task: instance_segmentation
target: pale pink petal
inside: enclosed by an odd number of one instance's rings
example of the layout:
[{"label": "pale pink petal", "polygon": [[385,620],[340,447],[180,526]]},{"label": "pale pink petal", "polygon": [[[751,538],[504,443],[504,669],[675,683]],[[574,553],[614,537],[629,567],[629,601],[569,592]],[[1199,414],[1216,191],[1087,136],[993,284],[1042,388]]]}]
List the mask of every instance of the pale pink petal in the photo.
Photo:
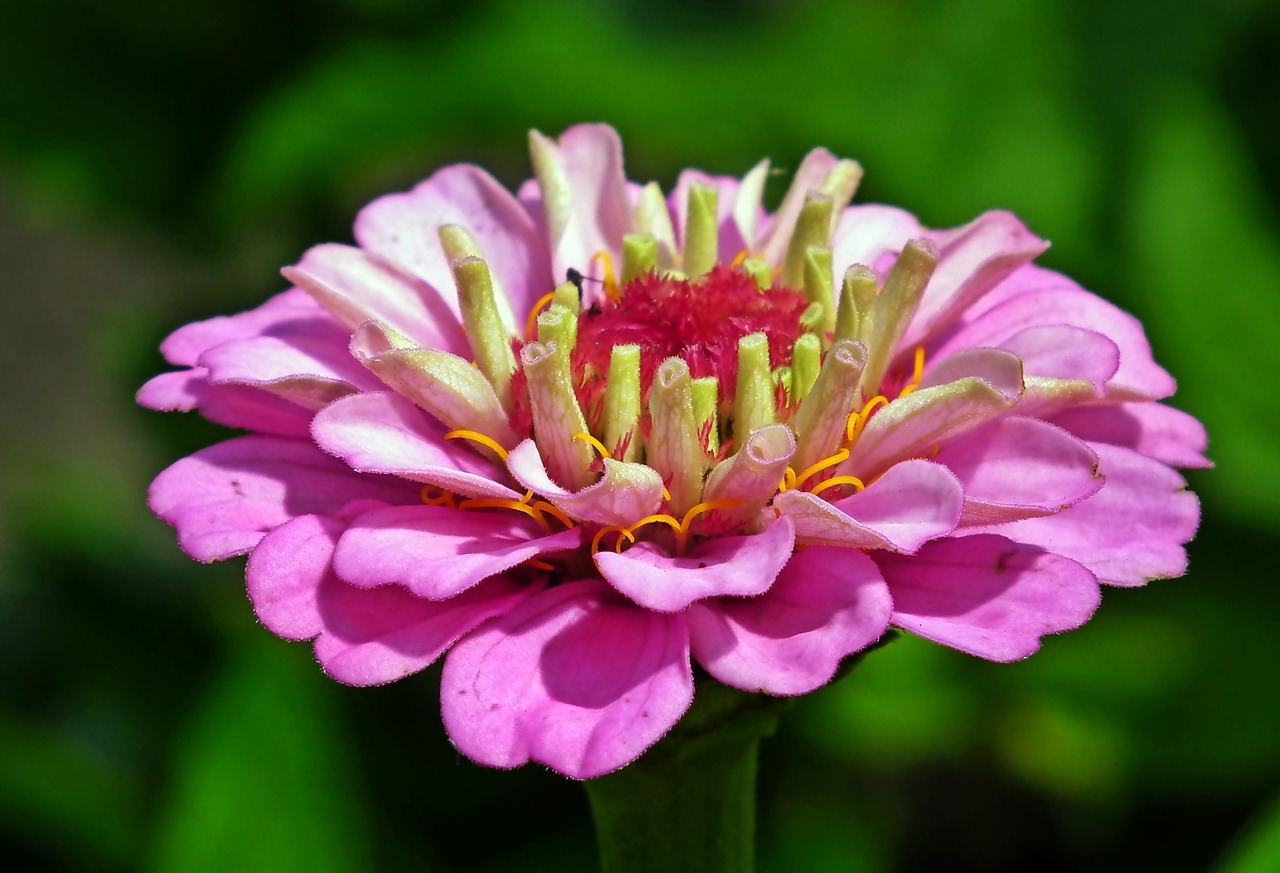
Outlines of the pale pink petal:
[{"label": "pale pink petal", "polygon": [[844,210],[838,221],[832,241],[832,253],[835,275],[839,281],[849,266],[858,264],[873,268],[887,254],[900,252],[907,243],[924,235],[924,230],[914,216],[903,210],[888,206],[870,204],[853,206]]},{"label": "pale pink petal", "polygon": [[961,524],[987,524],[1055,514],[1090,496],[1103,486],[1098,457],[1087,445],[1062,429],[1035,419],[1014,417],[997,420],[946,444],[935,458],[954,472],[964,487],[965,506]]},{"label": "pale pink petal", "polygon": [[331,516],[354,499],[368,498],[394,504],[417,501],[417,487],[386,477],[360,475],[308,442],[265,436],[244,436],[211,446],[173,464],[157,477],[149,490],[149,505],[155,514],[177,529],[180,546],[194,559],[207,562],[249,552],[268,531],[293,518],[309,514]]},{"label": "pale pink petal", "polygon": [[383,473],[437,486],[461,496],[519,500],[522,494],[501,483],[507,478],[501,468],[479,456],[463,441],[444,440],[444,430],[409,400],[391,392],[379,391],[350,396],[335,402],[317,414],[312,426],[315,441],[324,450],[346,461],[352,468],[362,472]]},{"label": "pale pink petal", "polygon": [[946,328],[982,297],[1021,267],[1031,262],[1048,248],[1048,243],[1031,233],[1018,218],[1009,212],[993,211],[984,214],[966,226],[933,235],[939,247],[938,265],[924,293],[915,316],[902,341],[904,347],[913,347]]},{"label": "pale pink petal", "polygon": [[731,261],[738,253],[748,249],[747,243],[735,218],[735,208],[741,183],[737,178],[725,176],[712,176],[696,170],[686,170],[681,173],[669,198],[669,202],[676,236],[681,251],[685,249],[689,189],[694,184],[714,188],[717,192],[718,255],[721,262]]},{"label": "pale pink petal", "polygon": [[685,617],[658,614],[632,606],[595,580],[561,584],[528,600],[459,641],[447,655],[440,685],[445,729],[460,752],[481,764],[509,769],[535,760],[572,779],[590,779],[628,765],[662,737],[686,712],[694,696]]},{"label": "pale pink petal", "polygon": [[159,411],[198,411],[206,419],[220,425],[283,437],[308,438],[311,413],[296,404],[257,388],[238,385],[211,385],[205,368],[197,367],[186,370],[162,374],[149,380],[137,393],[137,402],[144,407]]},{"label": "pale pink petal", "polygon": [[839,161],[829,150],[819,148],[810,151],[802,160],[795,172],[790,186],[778,210],[770,218],[759,236],[758,247],[759,253],[769,264],[781,264],[787,250],[792,234],[808,193],[819,190],[825,179]]},{"label": "pale pink petal", "polygon": [[641,606],[660,612],[678,612],[699,599],[722,596],[755,596],[767,590],[792,554],[795,539],[792,524],[785,517],[758,534],[708,539],[691,547],[683,557],[674,557],[652,542],[639,542],[620,554],[604,550],[595,555],[596,566],[609,584]]},{"label": "pale pink petal", "polygon": [[570,492],[555,483],[547,472],[534,440],[526,440],[510,452],[507,463],[512,476],[524,487],[535,492],[576,520],[616,526],[628,526],[658,511],[663,501],[663,483],[658,473],[646,465],[607,459],[603,461],[605,472],[599,481],[577,492]]},{"label": "pale pink petal", "polygon": [[778,496],[771,505],[794,523],[798,544],[834,546],[850,549],[881,549],[911,553],[928,541],[953,532],[960,518],[964,491],[954,474],[942,465],[918,459],[897,463],[864,490],[852,496],[828,504],[822,497],[794,489]]},{"label": "pale pink petal", "polygon": [[842,659],[868,646],[886,631],[892,611],[892,600],[877,567],[869,558],[857,551],[816,547],[797,552],[768,591],[756,598],[708,600],[691,605],[687,613],[693,657],[716,679],[740,690],[778,695],[795,695],[810,692],[832,679]]},{"label": "pale pink petal", "polygon": [[457,639],[490,618],[504,613],[540,588],[536,583],[518,583],[502,578],[492,579],[444,603],[425,601],[396,586],[365,590],[343,584],[331,570],[331,557],[344,524],[337,520],[305,515],[279,527],[266,536],[250,556],[246,574],[249,597],[261,622],[275,634],[289,640],[315,639],[316,657],[329,676],[351,685],[374,685],[395,681],[430,666]]},{"label": "pale pink petal", "polygon": [[582,531],[578,528],[547,534],[527,516],[508,510],[482,510],[462,511],[442,506],[387,506],[358,516],[342,536],[333,560],[336,573],[345,582],[364,589],[391,584],[403,586],[415,595],[431,600],[446,600],[488,578],[542,555],[575,548],[582,542]]},{"label": "pale pink petal", "polygon": [[1126,403],[1115,405],[1074,408],[1063,412],[1052,418],[1053,422],[1083,439],[1133,449],[1142,454],[1175,467],[1201,469],[1213,466],[1204,456],[1208,440],[1204,426],[1195,418],[1179,410],[1157,403]]},{"label": "pale pink petal", "polygon": [[454,165],[441,170],[409,192],[381,197],[361,210],[355,224],[355,237],[361,246],[411,270],[436,289],[455,314],[459,313],[454,280],[438,236],[439,227],[448,223],[464,227],[474,239],[502,294],[503,318],[514,318],[508,329],[522,329],[522,322],[535,301],[550,288],[552,276],[542,233],[519,202],[484,170],[470,165]]},{"label": "pale pink petal", "polygon": [[1171,395],[1176,387],[1171,375],[1156,364],[1141,325],[1134,317],[1078,286],[1064,276],[1028,264],[1003,283],[1011,289],[993,297],[994,306],[967,314],[965,325],[947,336],[942,344],[932,351],[934,356],[944,356],[962,348],[1002,346],[1020,331],[1031,327],[1068,325],[1102,334],[1114,343],[1119,351],[1119,366],[1111,381],[1115,387],[1146,399],[1159,399]]},{"label": "pale pink petal", "polygon": [[889,587],[894,606],[893,625],[930,640],[988,660],[1010,663],[1038,651],[1041,636],[1076,629],[1089,619],[1100,603],[1099,583],[1087,569],[1072,560],[997,536],[983,535],[938,540],[925,546],[917,555],[908,557],[878,552],[874,557]]},{"label": "pale pink petal", "polygon": [[292,288],[272,297],[256,308],[233,316],[222,316],[188,324],[178,329],[163,341],[160,349],[167,361],[178,366],[195,366],[201,354],[213,347],[225,342],[245,339],[269,333],[274,326],[299,319],[330,318],[325,311],[300,289]]},{"label": "pale pink petal", "polygon": [[461,355],[470,355],[470,347],[462,331],[458,317],[437,289],[422,279],[382,257],[358,248],[335,244],[323,244],[309,249],[298,264],[281,270],[285,278],[307,291],[350,331],[369,320],[380,321],[420,346],[439,349]]},{"label": "pale pink petal", "polygon": [[1098,443],[1089,444],[1101,460],[1100,471],[1107,481],[1103,488],[1091,497],[1054,516],[1019,521],[993,528],[992,532],[1072,558],[1092,570],[1103,583],[1121,586],[1139,586],[1149,581],[1180,576],[1186,571],[1186,553],[1182,546],[1192,538],[1199,523],[1199,503],[1195,495],[1185,489],[1185,480],[1169,467],[1129,449]]},{"label": "pale pink petal", "polygon": [[1119,348],[1110,339],[1098,332],[1068,325],[1047,325],[1026,328],[1012,335],[1002,343],[1002,347],[1016,354],[1023,361],[1023,368],[1026,375],[1064,380],[1088,381],[1100,385],[1111,379],[1117,371],[1120,360]]},{"label": "pale pink petal", "polygon": [[944,357],[938,357],[926,366],[919,388],[924,389],[946,385],[959,380],[973,378],[979,379],[998,391],[1007,400],[1012,401],[1023,391],[1024,369],[1021,357],[1007,350],[998,348],[972,348],[957,351]]}]

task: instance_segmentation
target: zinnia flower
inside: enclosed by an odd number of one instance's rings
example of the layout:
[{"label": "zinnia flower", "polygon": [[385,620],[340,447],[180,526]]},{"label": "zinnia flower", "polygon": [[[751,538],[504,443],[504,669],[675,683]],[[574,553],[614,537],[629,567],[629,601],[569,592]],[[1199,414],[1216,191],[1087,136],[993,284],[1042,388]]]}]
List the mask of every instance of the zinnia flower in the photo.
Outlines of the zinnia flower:
[{"label": "zinnia flower", "polygon": [[981,658],[1009,662],[1035,652],[1042,636],[1079,627],[1099,605],[1099,583],[1127,586],[1181,574],[1200,510],[1174,467],[1204,467],[1205,432],[1193,418],[1161,404],[1175,383],[1155,362],[1138,321],[1033,260],[1047,247],[1011,214],[993,211],[956,230],[927,231],[908,213],[884,205],[849,206],[862,169],[821,149],[805,157],[776,213],[761,208],[767,160],[738,180],[685,171],[670,198],[624,178],[620,140],[608,126],[575,126],[556,141],[531,134],[534,176],[514,197],[477,166],[448,166],[411,191],[374,200],[356,219],[356,246],[318,245],[282,273],[295,286],[250,312],[184,326],[162,345],[167,360],[185,369],[155,377],[138,394],[148,408],[198,410],[214,422],[251,431],[176,462],[153,482],[149,504],[197,561],[248,554],[247,591],[261,623],[286,640],[310,640],[326,673],[354,686],[392,682],[443,658],[442,719],[457,749],[481,764],[510,768],[534,759],[572,778],[591,778],[629,764],[679,721],[694,699],[694,663],[717,681],[752,693],[802,695],[831,680],[841,661],[896,627]]}]

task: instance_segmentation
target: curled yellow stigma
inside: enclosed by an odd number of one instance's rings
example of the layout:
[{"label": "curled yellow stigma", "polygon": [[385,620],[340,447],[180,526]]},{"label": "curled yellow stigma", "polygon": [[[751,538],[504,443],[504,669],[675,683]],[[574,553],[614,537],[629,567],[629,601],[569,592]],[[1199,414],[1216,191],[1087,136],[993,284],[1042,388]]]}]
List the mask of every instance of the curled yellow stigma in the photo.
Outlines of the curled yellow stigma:
[{"label": "curled yellow stigma", "polygon": [[555,292],[553,291],[544,295],[537,300],[531,309],[526,321],[525,330],[525,335],[526,339],[536,338],[537,319],[538,315],[550,305],[555,296]]},{"label": "curled yellow stigma", "polygon": [[850,444],[856,442],[871,414],[877,407],[887,405],[890,401],[883,395],[876,395],[863,406],[861,410],[851,413],[846,423],[846,442]]},{"label": "curled yellow stigma", "polygon": [[474,442],[492,450],[504,463],[508,457],[508,452],[493,439],[483,434],[469,430],[453,430],[444,435],[445,440],[464,439]]},{"label": "curled yellow stigma", "polygon": [[699,516],[718,509],[726,509],[736,507],[742,503],[737,500],[716,500],[697,504],[689,509],[680,521],[668,514],[658,514],[647,516],[629,527],[629,532],[633,534],[642,527],[656,523],[665,524],[675,530],[677,554],[682,556],[686,549],[690,525]]},{"label": "curled yellow stigma", "polygon": [[911,381],[900,391],[898,398],[900,399],[909,395],[919,388],[923,375],[923,371],[925,359],[925,352],[923,347],[916,347],[914,354],[914,359],[912,377]]},{"label": "curled yellow stigma", "polygon": [[593,436],[587,433],[575,433],[572,438],[575,440],[586,442],[598,452],[602,459],[611,459],[611,454],[599,440]]},{"label": "curled yellow stigma", "polygon": [[736,269],[742,265],[749,255],[748,250],[743,249],[734,257],[729,266]]},{"label": "curled yellow stigma", "polygon": [[566,529],[570,529],[574,527],[574,523],[562,510],[550,503],[545,501],[538,501],[532,504],[533,511],[538,514],[540,520],[544,514],[550,515],[562,523]]},{"label": "curled yellow stigma", "polygon": [[552,564],[538,559],[529,559],[522,563],[522,566],[550,572],[554,570],[555,568]]},{"label": "curled yellow stigma", "polygon": [[849,458],[850,454],[848,449],[841,448],[834,454],[806,468],[802,473],[795,477],[795,481],[790,487],[800,487],[809,479],[822,471],[838,465]]},{"label": "curled yellow stigma", "polygon": [[533,519],[545,532],[550,532],[550,526],[536,508],[524,502],[497,498],[473,498],[462,502],[457,508],[463,511],[494,508],[501,509],[508,509],[523,513]]},{"label": "curled yellow stigma", "polygon": [[620,296],[620,289],[617,282],[611,255],[605,251],[598,251],[590,258],[589,268],[593,270],[598,263],[602,268],[604,273],[603,283],[606,296],[611,300],[617,300]]},{"label": "curled yellow stigma", "polygon": [[779,483],[778,490],[783,493],[796,487],[797,481],[795,469],[789,466],[785,470],[783,480]]},{"label": "curled yellow stigma", "polygon": [[591,547],[591,555],[595,555],[599,550],[602,539],[611,532],[619,534],[614,544],[614,551],[621,554],[621,546],[624,539],[631,543],[635,543],[636,539],[633,533],[625,527],[617,526],[607,526],[600,529],[595,535],[592,540]]},{"label": "curled yellow stigma", "polygon": [[859,491],[865,490],[865,486],[859,478],[852,476],[842,475],[833,477],[818,484],[811,489],[811,493],[815,495],[819,495],[825,490],[839,486],[846,485],[854,487]]},{"label": "curled yellow stigma", "polygon": [[425,485],[420,492],[420,499],[423,504],[434,506],[444,506],[451,509],[456,509],[456,495],[446,489],[432,485]]}]

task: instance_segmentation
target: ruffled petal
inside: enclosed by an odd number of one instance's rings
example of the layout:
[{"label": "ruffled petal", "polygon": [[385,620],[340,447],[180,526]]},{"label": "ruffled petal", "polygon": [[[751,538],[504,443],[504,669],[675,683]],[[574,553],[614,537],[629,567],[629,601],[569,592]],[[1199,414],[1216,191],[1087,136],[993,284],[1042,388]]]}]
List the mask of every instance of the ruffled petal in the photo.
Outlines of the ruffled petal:
[{"label": "ruffled petal", "polygon": [[511,511],[461,511],[442,506],[390,506],[370,511],[356,518],[340,539],[333,561],[338,578],[361,589],[391,584],[403,586],[417,596],[431,600],[447,600],[479,583],[540,555],[576,548],[582,541],[581,529],[576,528],[546,535],[531,519]]},{"label": "ruffled petal", "polygon": [[350,331],[369,320],[382,322],[419,345],[462,355],[471,353],[457,315],[436,289],[415,275],[383,258],[358,248],[335,244],[325,244],[310,248],[297,265],[281,270],[284,277],[307,291]]},{"label": "ruffled petal", "polygon": [[475,240],[499,290],[499,309],[510,331],[521,330],[520,322],[552,281],[543,234],[519,202],[483,169],[469,165],[454,165],[441,170],[409,192],[382,197],[362,209],[355,223],[355,237],[361,246],[411,270],[437,290],[456,318],[460,315],[453,276],[438,237],[438,228],[449,223],[464,227]]},{"label": "ruffled petal", "polygon": [[332,516],[352,501],[364,498],[397,504],[417,501],[417,488],[390,478],[361,475],[307,442],[266,436],[244,436],[212,446],[174,463],[156,478],[149,491],[149,506],[158,517],[176,528],[180,545],[189,556],[204,562],[219,560],[250,551],[268,531],[293,518],[310,514]]},{"label": "ruffled petal", "polygon": [[679,612],[693,602],[707,597],[759,595],[768,589],[791,556],[795,540],[792,523],[785,517],[762,532],[754,535],[712,538],[695,545],[682,557],[673,557],[653,542],[639,542],[620,554],[602,550],[595,555],[596,566],[609,584],[641,606],[660,612]]},{"label": "ruffled petal", "polygon": [[317,414],[312,429],[316,443],[324,450],[341,458],[357,471],[389,474],[422,483],[432,484],[461,496],[518,500],[522,494],[496,480],[505,476],[498,468],[458,442],[444,440],[444,431],[409,400],[391,392],[380,391],[359,394],[339,400]]},{"label": "ruffled petal", "polygon": [[797,490],[788,491],[776,497],[772,505],[794,524],[798,544],[832,546],[850,549],[880,549],[913,553],[925,542],[952,533],[960,519],[964,496],[962,486],[954,474],[942,465],[919,459],[897,463],[865,490],[850,497],[829,503],[820,496]]},{"label": "ruffled petal", "polygon": [[694,696],[687,627],[683,615],[662,615],[634,607],[595,580],[565,583],[529,599],[456,644],[446,658],[440,687],[445,728],[460,752],[484,765],[511,769],[533,760],[574,779],[592,779],[630,763],[663,736],[686,712]]},{"label": "ruffled petal", "polygon": [[1084,407],[1067,410],[1054,417],[1052,421],[1082,439],[1131,449],[1170,466],[1195,469],[1208,468],[1214,466],[1204,455],[1208,441],[1206,430],[1196,418],[1181,411],[1158,403],[1126,403],[1117,405]]},{"label": "ruffled petal", "polygon": [[513,449],[508,458],[508,466],[513,477],[524,487],[535,492],[576,520],[626,527],[659,510],[663,500],[663,482],[656,471],[642,464],[604,459],[605,474],[597,482],[576,492],[570,492],[555,483],[547,472],[534,440],[527,440]]},{"label": "ruffled petal", "polygon": [[315,639],[316,657],[329,676],[351,685],[376,685],[398,680],[430,665],[456,640],[490,618],[506,612],[540,588],[535,583],[516,583],[503,578],[492,579],[444,603],[425,601],[396,586],[365,590],[343,584],[332,572],[331,557],[345,523],[316,516],[302,516],[279,527],[266,536],[250,556],[246,574],[249,597],[260,620],[270,631],[288,640]]},{"label": "ruffled petal", "polygon": [[796,553],[769,590],[758,597],[742,599],[716,599],[693,604],[688,611],[692,655],[710,674],[723,683],[750,692],[789,695],[808,693],[832,679],[841,660],[877,640],[887,628],[893,608],[888,589],[875,564],[859,551],[815,547]]},{"label": "ruffled petal", "polygon": [[1090,569],[1104,583],[1126,587],[1139,586],[1149,581],[1180,576],[1185,572],[1187,560],[1183,545],[1191,539],[1199,524],[1199,502],[1195,495],[1185,489],[1185,479],[1165,465],[1128,449],[1097,443],[1088,443],[1100,459],[1100,471],[1107,483],[1093,496],[1053,516],[1013,522],[991,530],[1018,542],[1039,546],[1077,561]]},{"label": "ruffled petal", "polygon": [[1087,445],[1060,428],[1034,419],[1016,417],[999,419],[946,444],[935,458],[956,474],[963,486],[965,502],[962,524],[987,524],[1055,514],[1087,498],[1103,486],[1098,457]]},{"label": "ruffled petal", "polygon": [[208,371],[200,366],[186,370],[162,374],[151,379],[138,391],[136,399],[139,404],[152,410],[189,412],[197,409],[207,420],[224,426],[284,437],[307,438],[312,414],[299,405],[257,388],[238,385],[212,385],[208,379]]},{"label": "ruffled petal", "polygon": [[983,535],[940,540],[927,544],[916,556],[874,555],[892,595],[894,607],[893,625],[938,643],[991,661],[1008,662],[1024,658],[1038,650],[1041,636],[1075,629],[1089,619],[1101,601],[1099,585],[1088,569],[1067,558],[997,536]]}]

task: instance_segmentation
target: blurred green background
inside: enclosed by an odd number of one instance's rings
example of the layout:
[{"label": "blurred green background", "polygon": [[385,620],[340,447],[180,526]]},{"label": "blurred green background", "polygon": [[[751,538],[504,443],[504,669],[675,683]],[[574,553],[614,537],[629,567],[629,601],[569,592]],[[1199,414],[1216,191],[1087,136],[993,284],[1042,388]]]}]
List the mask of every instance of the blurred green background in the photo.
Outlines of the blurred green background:
[{"label": "blurred green background", "polygon": [[788,168],[813,144],[862,160],[868,174],[858,199],[901,204],[935,227],[963,223],[986,208],[1009,207],[1055,244],[1043,260],[1143,318],[1159,359],[1180,379],[1176,404],[1207,422],[1216,469],[1189,477],[1205,508],[1186,579],[1109,592],[1095,621],[1016,666],[991,665],[907,638],[875,653],[847,680],[801,701],[763,752],[760,851],[763,871],[1280,870],[1280,591],[1270,573],[1280,549],[1280,342],[1280,8],[1263,0],[1065,0],[978,2],[571,1],[451,3],[402,0],[114,0],[8,4],[0,32],[0,289],[5,430],[0,438],[0,850],[16,869],[114,871],[591,870],[595,852],[581,788],[539,768],[497,774],[461,760],[442,735],[434,671],[387,688],[354,690],[326,681],[303,646],[280,643],[256,625],[243,593],[242,564],[193,565],[143,505],[146,484],[163,466],[224,435],[194,417],[156,415],[132,406],[133,390],[163,366],[157,343],[184,322],[249,307],[285,286],[276,271],[317,240],[347,241],[358,206],[457,160],[478,162],[513,187],[528,174],[524,132],[601,119],[621,130],[631,178],[672,184],[681,166],[739,175],[763,155]]}]

